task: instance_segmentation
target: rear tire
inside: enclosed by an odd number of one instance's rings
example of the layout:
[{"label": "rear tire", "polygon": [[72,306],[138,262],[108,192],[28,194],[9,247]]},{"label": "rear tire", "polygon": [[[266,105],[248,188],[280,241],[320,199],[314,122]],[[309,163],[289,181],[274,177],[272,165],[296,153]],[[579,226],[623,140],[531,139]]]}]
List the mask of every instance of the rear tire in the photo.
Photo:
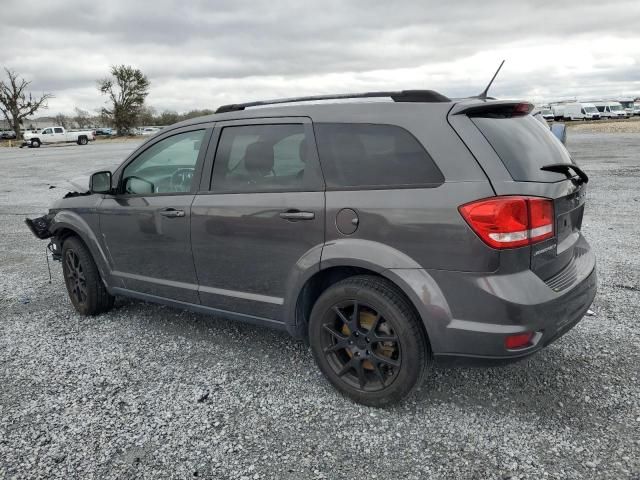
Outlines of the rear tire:
[{"label": "rear tire", "polygon": [[103,283],[95,263],[88,249],[78,237],[73,236],[66,239],[63,244],[62,251],[62,261],[64,278],[69,297],[74,307],[81,315],[92,316],[107,311],[113,307],[114,297],[108,293]]},{"label": "rear tire", "polygon": [[384,407],[398,402],[410,394],[422,381],[426,369],[431,361],[430,348],[419,318],[408,301],[395,285],[383,278],[365,275],[348,278],[335,284],[322,293],[312,309],[309,325],[309,339],[315,361],[326,378],[341,392],[355,401],[372,407]]},{"label": "rear tire", "polygon": [[80,145],[86,145],[88,144],[88,140],[87,137],[83,136],[81,136],[80,138],[79,136],[77,143]]}]

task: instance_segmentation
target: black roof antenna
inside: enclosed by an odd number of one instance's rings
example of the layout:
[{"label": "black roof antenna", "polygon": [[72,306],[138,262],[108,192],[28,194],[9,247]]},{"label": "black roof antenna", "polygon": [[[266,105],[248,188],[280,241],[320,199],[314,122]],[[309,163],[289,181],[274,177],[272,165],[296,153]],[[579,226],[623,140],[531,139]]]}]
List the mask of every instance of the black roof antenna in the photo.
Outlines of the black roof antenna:
[{"label": "black roof antenna", "polygon": [[486,100],[488,97],[487,95],[490,87],[500,71],[502,67],[506,60],[502,60],[502,61],[492,78],[482,93],[475,98],[477,98],[482,100]]}]

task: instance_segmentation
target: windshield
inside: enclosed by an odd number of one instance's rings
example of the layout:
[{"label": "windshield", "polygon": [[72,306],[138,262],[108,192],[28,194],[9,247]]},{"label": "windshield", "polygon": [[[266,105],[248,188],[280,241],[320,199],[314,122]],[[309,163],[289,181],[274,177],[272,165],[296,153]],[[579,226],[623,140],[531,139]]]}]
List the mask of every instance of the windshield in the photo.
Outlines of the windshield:
[{"label": "windshield", "polygon": [[590,113],[599,113],[598,109],[596,107],[592,106],[586,106],[588,107],[584,107],[585,112]]},{"label": "windshield", "polygon": [[505,118],[489,117],[472,117],[472,121],[485,137],[502,161],[512,177],[515,181],[544,182],[557,182],[567,178],[563,173],[543,171],[539,169],[543,166],[556,163],[572,163],[569,153],[559,140],[553,135],[548,127],[535,119],[530,114],[520,117]]},{"label": "windshield", "polygon": [[618,105],[610,105],[609,107],[610,111],[620,111],[622,110],[622,106]]},{"label": "windshield", "polygon": [[549,109],[542,109],[541,111],[542,115],[553,115],[553,112]]}]

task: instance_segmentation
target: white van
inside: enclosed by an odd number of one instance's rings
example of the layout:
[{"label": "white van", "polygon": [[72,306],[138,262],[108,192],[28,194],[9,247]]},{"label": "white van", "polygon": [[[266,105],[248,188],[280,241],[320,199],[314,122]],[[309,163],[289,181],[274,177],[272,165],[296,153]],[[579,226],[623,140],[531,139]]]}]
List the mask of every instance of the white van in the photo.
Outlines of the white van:
[{"label": "white van", "polygon": [[599,111],[594,104],[590,103],[574,102],[572,103],[568,103],[564,105],[564,113],[563,115],[565,120],[597,120],[601,118]]},{"label": "white van", "polygon": [[621,118],[627,118],[627,113],[619,102],[607,101],[603,101],[601,102],[593,102],[599,111],[601,118],[614,118],[612,119]]},{"label": "white van", "polygon": [[564,112],[566,104],[564,103],[559,103],[557,104],[551,104],[550,107],[553,113],[554,119],[556,121],[558,121],[564,119]]}]

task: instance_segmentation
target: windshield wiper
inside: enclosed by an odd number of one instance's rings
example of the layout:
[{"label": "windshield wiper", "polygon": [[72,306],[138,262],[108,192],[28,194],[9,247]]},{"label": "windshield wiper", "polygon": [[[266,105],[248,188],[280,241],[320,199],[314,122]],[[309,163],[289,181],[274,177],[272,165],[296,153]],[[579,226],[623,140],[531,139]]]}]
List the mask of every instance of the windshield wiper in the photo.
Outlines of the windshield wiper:
[{"label": "windshield wiper", "polygon": [[540,170],[560,173],[564,173],[569,178],[574,178],[570,171],[573,170],[581,180],[581,183],[588,183],[589,179],[587,175],[581,168],[574,164],[566,163],[556,163],[542,166]]}]

